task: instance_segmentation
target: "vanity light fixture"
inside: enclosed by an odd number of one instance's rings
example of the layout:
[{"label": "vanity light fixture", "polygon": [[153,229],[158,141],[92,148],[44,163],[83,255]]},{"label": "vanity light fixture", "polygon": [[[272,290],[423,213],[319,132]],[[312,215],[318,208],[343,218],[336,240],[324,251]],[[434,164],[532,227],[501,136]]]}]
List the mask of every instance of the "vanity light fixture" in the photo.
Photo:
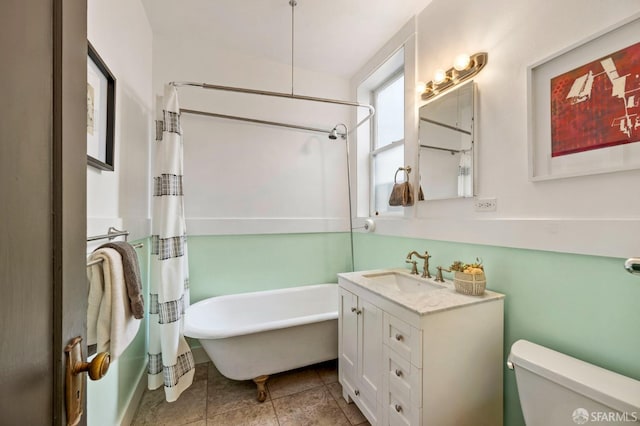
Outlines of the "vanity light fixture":
[{"label": "vanity light fixture", "polygon": [[462,71],[466,70],[469,66],[471,61],[471,59],[469,55],[465,53],[464,53],[457,55],[454,60],[453,67],[456,71]]},{"label": "vanity light fixture", "polygon": [[489,55],[485,52],[480,52],[470,56],[465,54],[461,54],[456,57],[454,61],[454,66],[445,71],[441,69],[436,70],[433,80],[427,83],[421,95],[422,100],[429,99],[456,85],[465,81],[474,76],[486,65]]},{"label": "vanity light fixture", "polygon": [[434,75],[433,82],[434,84],[438,85],[444,83],[447,79],[448,76],[446,71],[443,69],[437,69]]}]

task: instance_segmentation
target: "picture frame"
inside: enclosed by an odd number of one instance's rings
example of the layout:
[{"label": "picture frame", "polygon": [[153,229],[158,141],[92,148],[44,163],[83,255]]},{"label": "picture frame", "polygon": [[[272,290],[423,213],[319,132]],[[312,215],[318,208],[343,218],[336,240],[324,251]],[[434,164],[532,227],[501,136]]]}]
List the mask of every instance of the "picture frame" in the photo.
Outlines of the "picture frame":
[{"label": "picture frame", "polygon": [[564,178],[629,170],[640,168],[640,53],[640,14],[634,16],[528,67],[527,71],[529,180],[534,181]]},{"label": "picture frame", "polygon": [[113,75],[93,46],[88,42],[87,67],[87,159],[88,165],[101,170],[114,171],[114,146],[115,112],[115,87],[116,81]]}]

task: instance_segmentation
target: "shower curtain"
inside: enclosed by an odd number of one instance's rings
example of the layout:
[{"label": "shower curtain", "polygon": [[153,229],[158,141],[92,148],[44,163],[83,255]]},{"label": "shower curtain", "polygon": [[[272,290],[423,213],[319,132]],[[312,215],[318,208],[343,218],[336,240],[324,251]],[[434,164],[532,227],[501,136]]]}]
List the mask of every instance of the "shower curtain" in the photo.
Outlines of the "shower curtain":
[{"label": "shower curtain", "polygon": [[182,181],[183,175],[183,151],[177,90],[174,86],[165,85],[162,121],[158,123],[158,131],[162,123],[162,133],[156,137],[156,153],[153,183],[153,204],[150,282],[149,323],[148,388],[155,389],[164,386],[166,400],[170,402],[175,401],[192,383],[195,370],[195,363],[190,349],[183,335],[183,314],[189,303],[189,285]]}]

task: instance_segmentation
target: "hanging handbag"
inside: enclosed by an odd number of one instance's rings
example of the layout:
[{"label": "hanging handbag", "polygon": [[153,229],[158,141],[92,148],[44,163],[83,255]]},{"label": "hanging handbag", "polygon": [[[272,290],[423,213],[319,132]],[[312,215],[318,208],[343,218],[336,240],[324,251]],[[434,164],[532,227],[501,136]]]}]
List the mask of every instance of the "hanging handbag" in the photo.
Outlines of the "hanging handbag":
[{"label": "hanging handbag", "polygon": [[[409,176],[408,171],[404,168],[399,168],[396,172],[394,178],[394,184],[390,195],[389,202],[389,206],[412,206],[414,203],[413,189],[411,184],[409,182]],[[397,175],[401,170],[405,172],[405,182],[397,183]]]}]

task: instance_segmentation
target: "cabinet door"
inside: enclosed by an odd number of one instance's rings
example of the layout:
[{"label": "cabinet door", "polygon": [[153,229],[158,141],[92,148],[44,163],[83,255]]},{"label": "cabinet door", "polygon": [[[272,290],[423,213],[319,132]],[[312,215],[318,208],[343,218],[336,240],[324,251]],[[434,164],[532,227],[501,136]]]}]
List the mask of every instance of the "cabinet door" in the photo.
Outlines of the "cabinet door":
[{"label": "cabinet door", "polygon": [[381,392],[382,364],[382,330],[383,324],[382,311],[377,307],[360,298],[358,312],[358,329],[360,332],[358,336],[358,346],[360,350],[358,360],[358,371],[360,398],[364,407],[367,416],[373,424],[378,423]]},{"label": "cabinet door", "polygon": [[340,381],[345,390],[344,394],[354,395],[356,388],[356,380],[358,376],[357,366],[358,358],[358,334],[357,329],[358,325],[357,304],[357,297],[349,291],[339,288],[339,359]]}]

